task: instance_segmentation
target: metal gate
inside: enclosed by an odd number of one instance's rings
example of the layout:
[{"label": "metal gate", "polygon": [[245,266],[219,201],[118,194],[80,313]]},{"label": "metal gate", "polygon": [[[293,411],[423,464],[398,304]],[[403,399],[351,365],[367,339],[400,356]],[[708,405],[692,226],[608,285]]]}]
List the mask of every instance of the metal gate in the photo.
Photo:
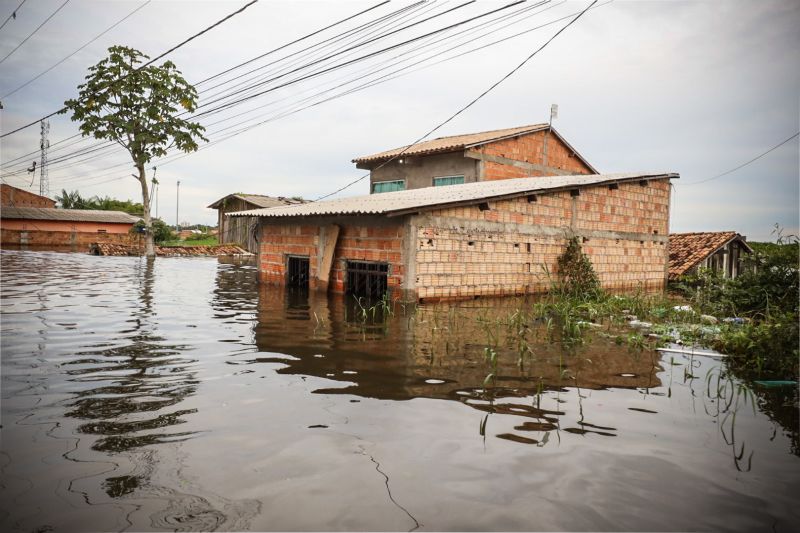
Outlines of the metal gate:
[{"label": "metal gate", "polygon": [[346,268],[346,289],[347,293],[365,297],[378,299],[383,297],[387,290],[388,263],[379,263],[348,261]]},{"label": "metal gate", "polygon": [[309,280],[309,257],[289,256],[288,258],[287,271],[287,286],[294,288],[308,288]]}]

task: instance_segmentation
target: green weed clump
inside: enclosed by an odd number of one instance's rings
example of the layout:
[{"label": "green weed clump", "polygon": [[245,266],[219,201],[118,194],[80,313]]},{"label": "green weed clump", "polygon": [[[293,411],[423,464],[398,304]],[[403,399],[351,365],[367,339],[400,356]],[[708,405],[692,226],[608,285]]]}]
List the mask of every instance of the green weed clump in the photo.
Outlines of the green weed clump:
[{"label": "green weed clump", "polygon": [[557,290],[563,295],[572,296],[588,295],[600,290],[600,284],[589,257],[582,252],[578,237],[573,237],[569,241],[563,254],[557,258],[558,278]]}]

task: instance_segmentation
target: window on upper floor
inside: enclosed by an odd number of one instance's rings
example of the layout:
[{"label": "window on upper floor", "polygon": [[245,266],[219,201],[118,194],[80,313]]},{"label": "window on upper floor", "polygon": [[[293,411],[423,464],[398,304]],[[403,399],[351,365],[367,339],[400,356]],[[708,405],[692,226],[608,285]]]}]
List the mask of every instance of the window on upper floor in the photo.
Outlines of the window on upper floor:
[{"label": "window on upper floor", "polygon": [[465,183],[465,177],[462,175],[455,176],[433,177],[433,186],[444,186],[448,185],[461,184]]},{"label": "window on upper floor", "polygon": [[376,193],[391,192],[405,190],[405,180],[397,180],[393,181],[387,181],[377,182],[373,183],[372,188],[372,193]]}]

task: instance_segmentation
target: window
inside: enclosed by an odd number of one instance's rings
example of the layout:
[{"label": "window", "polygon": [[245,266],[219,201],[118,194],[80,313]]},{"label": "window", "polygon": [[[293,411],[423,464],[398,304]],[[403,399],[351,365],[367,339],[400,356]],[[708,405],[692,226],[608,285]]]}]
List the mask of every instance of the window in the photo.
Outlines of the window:
[{"label": "window", "polygon": [[99,229],[98,228],[97,233],[103,233],[101,234],[107,233],[107,230],[105,229]]},{"label": "window", "polygon": [[465,179],[463,175],[457,176],[433,177],[433,186],[442,186],[459,184],[463,184]]},{"label": "window", "polygon": [[405,189],[405,180],[396,180],[394,181],[387,181],[377,182],[373,183],[373,188],[372,193],[378,193],[400,191]]},{"label": "window", "polygon": [[308,288],[309,278],[309,257],[288,256],[287,275],[287,285],[292,288]]},{"label": "window", "polygon": [[347,282],[346,289],[347,293],[359,296],[364,296],[368,298],[381,298],[387,292],[387,286],[388,264],[356,261],[347,261],[346,268]]}]

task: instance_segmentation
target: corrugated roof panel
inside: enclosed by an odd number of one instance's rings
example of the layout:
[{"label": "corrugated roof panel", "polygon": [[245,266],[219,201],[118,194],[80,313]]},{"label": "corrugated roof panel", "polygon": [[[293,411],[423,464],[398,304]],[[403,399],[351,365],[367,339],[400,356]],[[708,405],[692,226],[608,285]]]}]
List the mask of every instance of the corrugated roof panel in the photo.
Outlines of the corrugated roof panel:
[{"label": "corrugated roof panel", "polygon": [[431,187],[329,200],[298,205],[244,211],[228,214],[232,216],[288,217],[323,215],[387,214],[411,210],[424,210],[452,204],[476,202],[511,196],[544,192],[555,190],[608,183],[648,179],[679,178],[678,173],[629,173],[536,177],[470,183],[437,187]]},{"label": "corrugated roof panel", "polygon": [[4,219],[47,220],[81,222],[123,223],[132,224],[137,222],[141,217],[133,216],[120,211],[88,210],[50,208],[21,207],[3,207],[0,211],[0,217]]},{"label": "corrugated roof panel", "polygon": [[249,194],[230,194],[209,205],[208,208],[218,209],[227,198],[237,198],[253,204],[263,208],[280,206],[285,205],[291,205],[303,203],[307,203],[308,200],[294,198],[274,197],[265,195]]}]

